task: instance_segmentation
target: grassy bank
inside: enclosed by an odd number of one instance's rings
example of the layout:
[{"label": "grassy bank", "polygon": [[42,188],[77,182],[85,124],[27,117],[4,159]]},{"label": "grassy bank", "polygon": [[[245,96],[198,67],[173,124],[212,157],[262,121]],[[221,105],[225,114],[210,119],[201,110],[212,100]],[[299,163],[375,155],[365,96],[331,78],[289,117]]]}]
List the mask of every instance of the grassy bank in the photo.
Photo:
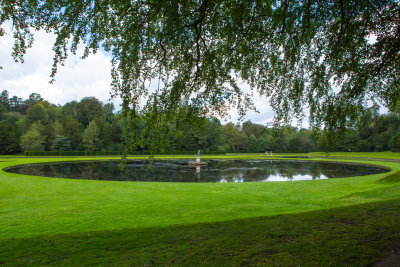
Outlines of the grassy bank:
[{"label": "grassy bank", "polygon": [[0,252],[1,265],[9,266],[26,265],[87,266],[105,265],[128,266],[176,265],[181,266],[236,266],[240,265],[287,266],[366,266],[376,262],[387,255],[388,251],[400,250],[400,201],[385,201],[326,210],[267,217],[262,217],[212,223],[205,223],[181,226],[156,227],[55,235],[17,239],[0,240],[0,247],[9,249]]},{"label": "grassy bank", "polygon": [[372,152],[374,153],[368,152],[331,152],[327,154],[328,153],[320,152],[314,152],[306,154],[311,157],[329,157],[333,158],[335,157],[356,158],[365,158],[386,159],[391,159],[400,160],[400,153],[386,152]]},{"label": "grassy bank", "polygon": [[[366,228],[362,235],[358,235],[357,225],[336,223],[328,218],[342,215],[352,221],[357,217],[353,210],[358,210],[362,216],[364,208],[380,213],[387,232],[393,231],[398,234],[399,222],[395,219],[392,207],[397,207],[400,199],[400,179],[396,173],[400,170],[400,164],[395,162],[378,162],[374,163],[393,169],[391,173],[351,178],[308,181],[259,183],[197,184],[95,181],[48,178],[13,174],[0,171],[0,263],[50,263],[59,265],[65,259],[65,263],[73,265],[80,255],[86,259],[88,264],[143,264],[147,262],[173,264],[176,255],[181,254],[175,263],[192,264],[210,263],[218,265],[231,259],[230,263],[239,264],[244,260],[248,261],[259,247],[261,252],[253,263],[277,263],[285,259],[296,262],[284,253],[293,256],[301,247],[312,248],[342,229],[350,232],[348,238],[374,238],[380,222],[370,220],[366,213],[362,225],[370,224],[372,228]],[[94,158],[1,158],[0,168],[15,165],[48,161],[85,160]],[[354,261],[371,262],[382,256],[386,247],[375,249],[363,260],[358,252],[351,252],[336,262],[343,262],[353,257]],[[330,224],[326,231],[319,226],[306,235],[305,226],[324,224]],[[218,158],[256,158],[260,155],[236,155],[232,156],[218,156]],[[291,236],[289,241],[278,244],[279,236]],[[322,249],[320,253],[327,254],[324,263],[333,258]],[[269,253],[261,251],[276,245],[278,246]],[[198,256],[188,257],[198,249]],[[185,232],[194,238],[185,239]],[[387,245],[396,243],[388,238]],[[357,160],[362,164],[372,162]],[[224,242],[230,245],[225,249]],[[350,233],[354,227],[355,233]]]}]

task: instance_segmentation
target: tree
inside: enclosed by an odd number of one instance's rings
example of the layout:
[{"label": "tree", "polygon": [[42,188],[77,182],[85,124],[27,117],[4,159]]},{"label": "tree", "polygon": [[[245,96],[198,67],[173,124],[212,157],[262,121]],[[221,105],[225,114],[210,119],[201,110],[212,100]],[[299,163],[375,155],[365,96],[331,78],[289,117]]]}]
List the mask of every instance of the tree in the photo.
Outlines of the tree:
[{"label": "tree", "polygon": [[273,139],[270,135],[266,135],[264,136],[259,138],[258,140],[258,144],[259,150],[260,152],[271,151],[273,146]]},{"label": "tree", "polygon": [[112,143],[115,145],[120,145],[123,135],[122,130],[120,125],[121,121],[119,116],[118,115],[118,120],[116,120],[112,123],[111,128],[112,126]]},{"label": "tree", "polygon": [[6,121],[0,121],[0,154],[9,154],[17,152],[19,149],[19,145],[18,136],[15,128],[13,125]]},{"label": "tree", "polygon": [[279,135],[277,135],[276,142],[277,143],[280,145],[280,149],[273,149],[276,151],[288,152],[293,150],[297,148],[293,147],[291,147],[291,140],[295,138],[297,130],[298,129],[288,126],[283,126],[285,127],[280,127],[280,130],[278,127]]},{"label": "tree", "polygon": [[76,108],[77,114],[76,114],[78,121],[84,125],[84,127],[87,127],[91,121],[92,121],[97,117],[101,117],[102,115],[103,105],[97,98],[93,97],[85,97],[77,104]]},{"label": "tree", "polygon": [[100,139],[103,146],[107,148],[111,146],[112,142],[112,127],[110,123],[106,122],[102,125],[100,133]]},{"label": "tree", "polygon": [[74,101],[72,101],[65,104],[64,105],[62,110],[62,114],[65,116],[77,117],[77,110],[78,102]]},{"label": "tree", "polygon": [[224,144],[224,141],[222,137],[222,131],[221,122],[216,118],[212,118],[207,121],[207,122],[205,126],[207,129],[207,143],[209,144],[208,148],[213,151],[217,151],[220,146]]},{"label": "tree", "polygon": [[18,96],[14,96],[9,100],[10,102],[10,107],[11,111],[21,112],[19,113],[23,114],[26,114],[27,108],[27,106],[22,99],[23,98],[16,97]]},{"label": "tree", "polygon": [[66,136],[61,135],[57,135],[51,147],[51,150],[56,151],[69,151],[72,149],[71,142]]},{"label": "tree", "polygon": [[45,150],[50,150],[52,145],[53,145],[54,141],[58,135],[62,135],[63,131],[63,129],[62,124],[57,121],[53,121],[55,122],[49,122],[43,126],[42,130],[40,131],[41,133],[45,138],[44,147],[45,145]]},{"label": "tree", "polygon": [[62,108],[61,106],[57,106],[48,102],[49,101],[44,101],[43,104],[44,105],[48,104],[48,106],[46,109],[47,116],[49,121],[53,122],[54,121],[61,121],[63,117]]},{"label": "tree", "polygon": [[370,150],[370,146],[371,146],[369,142],[367,140],[361,139],[363,140],[359,140],[356,145],[356,151],[363,152],[369,152]]},{"label": "tree", "polygon": [[310,136],[303,132],[299,132],[291,137],[289,141],[288,152],[309,152],[314,150],[314,146]]},{"label": "tree", "polygon": [[[250,97],[240,86],[239,81],[244,81],[251,85],[252,90],[269,97],[278,121],[302,117],[307,106],[311,125],[323,125],[332,132],[343,127],[357,116],[360,108],[367,106],[368,100],[380,102],[392,110],[397,110],[400,97],[400,44],[399,1],[393,0],[344,1],[340,0],[301,1],[167,0],[141,1],[23,1],[3,0],[1,4],[0,25],[9,20],[14,24],[16,42],[12,53],[16,60],[23,60],[23,56],[33,41],[30,29],[43,29],[54,32],[57,36],[53,49],[55,53],[52,74],[54,79],[59,64],[64,64],[69,52],[76,53],[78,45],[83,43],[85,47],[83,58],[98,51],[100,45],[112,54],[112,79],[113,93],[121,95],[123,102],[123,114],[133,121],[133,127],[137,127],[135,120],[140,116],[146,117],[145,127],[161,133],[168,129],[168,125],[157,122],[174,120],[189,106],[194,109],[190,116],[215,115],[227,115],[227,110],[233,106],[237,107],[241,116],[252,107]],[[160,81],[158,90],[150,91],[148,85],[154,78]]]},{"label": "tree", "polygon": [[83,125],[73,118],[69,116],[67,116],[66,120],[65,118],[64,130],[63,132],[65,136],[66,136],[71,140],[72,148],[75,149],[80,149],[81,144],[82,140],[82,136],[81,136],[84,130]]},{"label": "tree", "polygon": [[0,120],[1,118],[1,114],[3,113],[7,113],[8,111],[8,110],[1,102],[0,105]]},{"label": "tree", "polygon": [[390,147],[392,152],[400,152],[400,133],[397,134],[391,138],[390,143]]},{"label": "tree", "polygon": [[374,139],[375,146],[375,150],[378,151],[385,151],[389,150],[389,145],[390,137],[391,137],[389,133],[387,132],[383,132],[376,136],[375,141]]},{"label": "tree", "polygon": [[58,121],[54,121],[51,126],[52,126],[52,132],[53,132],[55,136],[60,135],[62,135],[63,131],[63,125]]},{"label": "tree", "polygon": [[317,145],[318,151],[322,151],[328,154],[332,149],[334,145],[335,141],[330,134],[326,133],[323,133],[319,138],[317,142]]},{"label": "tree", "polygon": [[45,108],[41,103],[34,105],[27,109],[27,118],[28,124],[31,124],[35,122],[45,122],[47,119],[47,113]]},{"label": "tree", "polygon": [[32,93],[30,94],[28,99],[24,101],[28,108],[28,109],[33,106],[43,101],[44,100],[41,96],[40,94],[36,93]]},{"label": "tree", "polygon": [[32,127],[27,133],[22,136],[21,137],[21,147],[26,151],[43,151],[44,149],[44,138],[40,133],[35,127]]},{"label": "tree", "polygon": [[250,137],[252,134],[257,138],[259,138],[265,131],[265,127],[261,125],[252,123],[253,122],[247,121],[242,124],[242,131],[247,134],[246,135]]},{"label": "tree", "polygon": [[354,151],[358,151],[357,145],[360,140],[359,133],[357,130],[353,129],[346,129],[345,133],[344,134],[336,143],[336,147],[335,149],[340,151],[349,152]]},{"label": "tree", "polygon": [[2,92],[0,96],[0,105],[1,105],[8,111],[10,111],[10,105],[9,94],[7,90],[6,90],[2,91]]},{"label": "tree", "polygon": [[85,147],[86,150],[92,151],[96,150],[96,146],[99,140],[99,131],[98,126],[97,126],[95,121],[91,121],[88,126],[84,131],[82,135],[82,142]]},{"label": "tree", "polygon": [[230,122],[223,126],[222,127],[222,132],[223,138],[225,141],[228,146],[229,144],[230,149],[233,150],[238,150],[239,148],[241,137],[238,127],[238,126]]},{"label": "tree", "polygon": [[248,146],[248,150],[249,150],[253,152],[261,152],[263,149],[259,147],[259,143],[257,139],[254,134],[251,134],[249,137]]},{"label": "tree", "polygon": [[105,120],[106,121],[110,123],[112,122],[115,116],[113,112],[115,108],[113,103],[108,103],[104,105],[103,108],[102,112]]}]

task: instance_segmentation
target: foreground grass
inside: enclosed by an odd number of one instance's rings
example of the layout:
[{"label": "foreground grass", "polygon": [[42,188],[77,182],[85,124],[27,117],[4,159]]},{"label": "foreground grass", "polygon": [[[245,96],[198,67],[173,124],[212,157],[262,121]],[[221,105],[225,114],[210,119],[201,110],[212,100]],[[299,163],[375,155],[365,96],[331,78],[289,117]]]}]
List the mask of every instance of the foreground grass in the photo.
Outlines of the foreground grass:
[{"label": "foreground grass", "polygon": [[[227,262],[240,265],[244,259],[251,264],[303,263],[309,257],[303,256],[303,249],[310,252],[310,263],[371,263],[386,253],[389,246],[398,246],[387,234],[398,235],[398,215],[392,206],[399,210],[400,188],[400,165],[395,162],[375,162],[394,170],[389,173],[362,177],[311,181],[229,184],[194,184],[96,181],[60,179],[18,175],[0,171],[0,264],[23,265],[30,263],[59,265],[64,262],[69,265],[110,264],[143,264],[147,263],[174,264],[204,264],[209,263],[217,265]],[[84,158],[65,159],[61,158],[1,158],[0,168],[13,165],[47,161],[80,160]],[[328,253],[331,247],[347,245],[353,238],[360,247],[345,251],[336,259],[336,252]],[[237,155],[228,158],[250,158],[258,155]],[[352,222],[360,217],[360,223],[339,223],[338,219]],[[343,233],[344,240],[333,241]],[[327,231],[321,228],[323,224],[328,224]],[[330,245],[325,248],[322,244],[329,241]],[[315,252],[320,253],[318,257],[311,256]],[[381,247],[375,244],[385,242]],[[372,242],[369,246],[363,241]]]},{"label": "foreground grass", "polygon": [[0,240],[0,247],[7,249],[0,252],[0,264],[7,266],[44,265],[93,266],[97,265],[134,266],[168,265],[193,266],[209,265],[216,266],[239,265],[288,266],[365,266],[375,263],[392,251],[400,250],[400,199],[394,201],[378,202],[326,210],[269,217],[262,217],[213,223],[204,223],[185,226],[154,227],[148,228],[66,234],[28,238]]}]

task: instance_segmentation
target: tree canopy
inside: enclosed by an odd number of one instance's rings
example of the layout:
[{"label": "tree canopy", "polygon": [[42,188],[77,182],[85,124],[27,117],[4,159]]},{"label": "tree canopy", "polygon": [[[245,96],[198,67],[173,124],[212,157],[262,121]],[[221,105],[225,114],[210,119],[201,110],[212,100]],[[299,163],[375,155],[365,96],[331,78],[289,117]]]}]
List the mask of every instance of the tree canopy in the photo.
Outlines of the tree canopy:
[{"label": "tree canopy", "polygon": [[[241,115],[253,107],[250,94],[257,92],[269,98],[277,119],[286,121],[292,118],[302,118],[307,110],[311,125],[333,128],[342,127],[370,102],[377,102],[393,110],[398,110],[400,105],[400,3],[395,0],[322,0],[318,1],[304,0],[259,0],[251,1],[229,0],[169,0],[95,1],[89,0],[77,1],[65,0],[43,1],[3,0],[0,4],[0,25],[11,20],[14,28],[15,45],[12,54],[16,60],[23,60],[23,56],[33,41],[32,29],[42,29],[55,33],[57,37],[53,47],[54,52],[53,79],[59,65],[63,63],[70,52],[76,53],[78,44],[83,44],[85,48],[82,58],[98,51],[101,47],[112,55],[112,91],[122,97],[124,114],[132,119],[134,129],[139,127],[136,119],[139,115],[146,118],[144,127],[160,134],[169,129],[166,121],[190,120],[199,116],[226,115],[229,108],[236,107]],[[248,92],[241,88],[242,81],[250,84],[252,91]],[[150,83],[157,83],[156,90],[150,90]]]},{"label": "tree canopy", "polygon": [[[200,123],[193,125],[182,122],[178,128],[175,121],[166,122],[170,129],[163,140],[167,145],[163,147],[158,147],[156,153],[167,154],[187,154],[192,155],[201,149],[203,153],[217,154],[222,153],[261,153],[266,151],[283,152],[342,151],[400,151],[400,117],[398,113],[379,114],[379,106],[375,105],[369,108],[352,124],[344,128],[342,136],[332,136],[328,131],[320,129],[303,129],[287,125],[262,125],[247,121],[241,124],[229,122],[224,125],[216,118],[206,118]],[[80,151],[115,152],[119,153],[127,148],[128,136],[123,134],[123,129],[129,129],[128,118],[122,116],[120,112],[112,113],[113,105],[109,103],[104,104],[94,97],[86,97],[78,101],[73,101],[66,103],[62,106],[54,104],[40,97],[41,101],[32,106],[27,107],[31,99],[21,100],[17,107],[11,105],[18,96],[11,96],[5,89],[1,94],[4,98],[0,106],[0,154],[14,154],[29,150],[54,151],[74,151],[75,155],[82,155]],[[144,128],[145,120],[141,116],[137,132],[138,136],[148,136],[147,143],[129,147],[128,154],[147,155],[154,153],[154,141],[158,136]],[[85,106],[91,107],[93,103],[101,105],[92,114],[94,119],[86,126],[81,122],[82,116],[78,107]],[[87,107],[81,110],[88,110]]]}]

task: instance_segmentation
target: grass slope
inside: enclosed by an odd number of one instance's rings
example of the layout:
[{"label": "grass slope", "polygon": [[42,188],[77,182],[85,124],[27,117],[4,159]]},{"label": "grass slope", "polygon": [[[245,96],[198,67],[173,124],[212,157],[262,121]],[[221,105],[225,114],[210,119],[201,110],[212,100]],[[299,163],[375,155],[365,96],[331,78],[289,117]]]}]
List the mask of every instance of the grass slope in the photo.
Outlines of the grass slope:
[{"label": "grass slope", "polygon": [[213,223],[205,223],[181,226],[157,227],[56,235],[40,237],[0,240],[0,246],[9,250],[0,252],[0,264],[7,266],[27,265],[86,266],[106,265],[123,266],[141,266],[164,265],[193,266],[259,265],[267,266],[366,266],[378,261],[390,251],[400,249],[400,200],[379,202],[312,212],[254,218]]},{"label": "grass slope", "polygon": [[[321,260],[314,257],[313,262],[325,263],[331,260],[338,263],[350,262],[371,263],[383,255],[388,247],[396,244],[386,233],[398,234],[399,221],[395,219],[392,207],[398,207],[400,193],[399,164],[395,162],[375,162],[392,169],[391,173],[360,177],[311,181],[231,184],[192,184],[96,181],[60,179],[18,175],[0,171],[0,264],[61,264],[65,260],[66,264],[128,264],[160,263],[165,264],[220,264],[226,262],[241,264],[243,259],[251,263],[301,263],[306,258],[301,251],[311,249],[310,253],[329,239],[333,246],[343,243],[344,247],[348,242],[330,240],[339,233],[347,233],[349,240],[377,239],[370,246],[362,245],[359,251],[351,251],[337,261],[325,248],[320,248]],[[14,165],[47,161],[78,160],[83,158],[3,158],[0,163],[0,168]],[[335,218],[331,223],[328,216],[353,221],[360,216],[367,218],[358,225],[339,224]],[[274,250],[275,245],[285,233],[291,237],[289,241],[282,243]],[[308,224],[313,226],[306,237],[302,236]],[[388,242],[384,247],[374,248],[376,242]],[[184,240],[185,231],[196,237]],[[362,250],[370,251],[366,258],[360,257]],[[330,225],[326,231],[319,227],[326,223]],[[261,251],[257,257],[253,255],[258,248],[259,243]],[[230,158],[251,158],[251,155],[238,156]],[[364,225],[376,219],[370,226],[364,229]],[[374,212],[364,214],[364,207]],[[296,253],[302,256],[298,260],[294,259]],[[188,257],[198,250],[198,256]],[[291,252],[292,242],[297,243]],[[380,238],[377,233],[384,228]],[[364,204],[358,208],[351,205]],[[202,236],[208,241],[200,242]],[[382,218],[380,223],[375,216]],[[373,213],[375,217],[367,219]],[[273,252],[268,252],[270,245]]]},{"label": "grass slope", "polygon": [[331,158],[337,157],[352,158],[350,157],[359,158],[366,158],[385,159],[391,159],[400,160],[400,153],[388,152],[372,152],[374,153],[368,152],[331,152],[327,154],[323,152],[314,152],[306,154],[311,157],[333,157]]}]

